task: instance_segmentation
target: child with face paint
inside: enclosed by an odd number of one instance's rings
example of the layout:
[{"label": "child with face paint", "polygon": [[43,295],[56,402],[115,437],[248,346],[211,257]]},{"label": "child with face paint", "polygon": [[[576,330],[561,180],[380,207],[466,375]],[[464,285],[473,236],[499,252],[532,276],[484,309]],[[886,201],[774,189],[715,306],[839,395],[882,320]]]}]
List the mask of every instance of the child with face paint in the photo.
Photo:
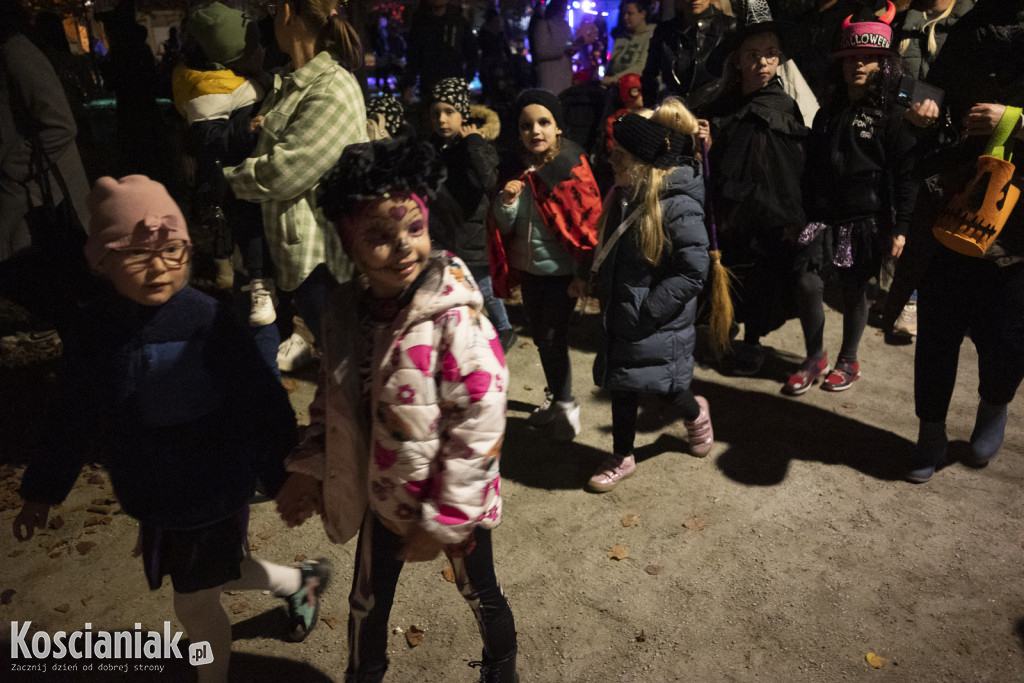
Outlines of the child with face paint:
[{"label": "child with face paint", "polygon": [[387,669],[388,619],[403,562],[431,560],[443,551],[453,564],[456,585],[475,614],[484,643],[481,680],[514,682],[517,645],[513,615],[493,572],[491,532],[501,518],[499,461],[504,433],[508,373],[497,332],[482,313],[483,298],[465,264],[447,252],[430,250],[428,201],[445,177],[431,146],[408,138],[351,145],[321,184],[317,201],[337,229],[343,246],[360,274],[336,292],[325,311],[320,385],[310,409],[311,423],[302,442],[286,461],[290,476],[277,499],[282,518],[293,527],[319,512],[330,540],[342,544],[359,532],[348,624],[349,657],[345,681],[381,681]]},{"label": "child with face paint", "polygon": [[596,223],[601,211],[601,198],[586,155],[580,147],[562,136],[564,117],[558,98],[543,89],[524,90],[517,102],[521,156],[526,168],[517,178],[507,182],[492,202],[492,272],[497,293],[506,293],[513,284],[520,283],[525,311],[540,357],[547,384],[545,401],[527,418],[530,425],[547,430],[553,440],[571,442],[580,432],[580,407],[573,394],[568,345],[568,327],[579,294],[571,290],[584,265],[597,243]]}]

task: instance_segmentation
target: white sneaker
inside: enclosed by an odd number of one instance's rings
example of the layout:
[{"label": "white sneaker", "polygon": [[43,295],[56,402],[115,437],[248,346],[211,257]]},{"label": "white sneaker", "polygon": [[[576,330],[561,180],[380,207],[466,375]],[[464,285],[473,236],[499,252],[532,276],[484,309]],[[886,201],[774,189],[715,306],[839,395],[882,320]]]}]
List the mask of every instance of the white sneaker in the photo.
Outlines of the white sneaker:
[{"label": "white sneaker", "polygon": [[900,314],[894,326],[894,332],[905,336],[916,337],[917,331],[917,312],[916,301],[909,301]]},{"label": "white sneaker", "polygon": [[553,440],[561,442],[570,442],[581,432],[580,413],[580,406],[576,400],[569,401],[557,401],[553,410],[554,416],[551,422],[550,433]]},{"label": "white sneaker", "polygon": [[551,393],[545,390],[545,398],[541,405],[534,410],[527,419],[527,423],[531,426],[538,427],[550,424],[555,417],[555,402]]},{"label": "white sneaker", "polygon": [[276,320],[276,313],[271,289],[273,286],[272,281],[255,278],[247,285],[243,286],[241,290],[250,292],[250,313],[248,319],[249,325],[253,327],[259,327],[271,324]]},{"label": "white sneaker", "polygon": [[295,333],[279,345],[277,357],[277,364],[281,372],[295,372],[312,361],[312,346],[301,336]]}]

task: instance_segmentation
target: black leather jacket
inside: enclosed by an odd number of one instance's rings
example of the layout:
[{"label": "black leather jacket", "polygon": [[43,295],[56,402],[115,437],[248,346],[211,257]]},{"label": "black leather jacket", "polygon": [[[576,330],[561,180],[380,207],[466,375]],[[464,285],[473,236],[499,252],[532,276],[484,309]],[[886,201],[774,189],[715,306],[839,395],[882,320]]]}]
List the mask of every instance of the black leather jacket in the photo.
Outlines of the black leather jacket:
[{"label": "black leather jacket", "polygon": [[687,24],[682,14],[657,26],[652,36],[646,64],[642,74],[642,86],[644,101],[649,106],[655,106],[661,99],[660,95],[676,95],[684,99],[692,108],[700,103],[687,100],[703,86],[711,84],[721,75],[727,53],[724,44],[724,38],[736,29],[736,20],[714,7],[710,7],[699,15],[695,24]]}]

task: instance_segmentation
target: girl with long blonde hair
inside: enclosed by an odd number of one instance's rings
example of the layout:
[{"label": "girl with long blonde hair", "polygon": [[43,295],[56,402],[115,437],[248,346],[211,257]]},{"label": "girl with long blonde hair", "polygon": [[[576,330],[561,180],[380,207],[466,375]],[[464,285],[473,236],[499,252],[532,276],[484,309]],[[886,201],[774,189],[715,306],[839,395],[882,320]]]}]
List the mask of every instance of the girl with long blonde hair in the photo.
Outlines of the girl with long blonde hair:
[{"label": "girl with long blonde hair", "polygon": [[607,203],[599,225],[600,240],[591,270],[602,305],[604,337],[594,364],[594,383],[611,391],[612,401],[613,450],[587,484],[590,491],[607,492],[636,471],[633,449],[640,392],[660,394],[673,404],[683,418],[691,454],[706,457],[714,442],[707,400],[691,393],[697,298],[704,287],[709,265],[708,240],[703,220],[703,183],[694,154],[694,136],[699,128],[695,117],[678,98],[667,98],[657,109],[625,114],[613,126],[614,145],[611,161],[617,186]]}]

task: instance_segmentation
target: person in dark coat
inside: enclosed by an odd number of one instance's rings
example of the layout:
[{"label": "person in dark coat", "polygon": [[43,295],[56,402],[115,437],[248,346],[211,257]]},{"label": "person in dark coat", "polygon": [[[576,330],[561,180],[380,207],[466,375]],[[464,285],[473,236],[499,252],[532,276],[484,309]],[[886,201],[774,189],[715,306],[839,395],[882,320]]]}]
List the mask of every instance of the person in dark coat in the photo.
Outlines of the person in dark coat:
[{"label": "person in dark coat", "polygon": [[699,106],[697,91],[706,86],[713,86],[715,80],[721,75],[726,53],[721,44],[727,36],[735,30],[736,20],[710,4],[710,0],[698,0],[691,2],[679,2],[679,13],[673,18],[658,24],[652,35],[642,76],[644,101],[651,103],[660,102],[662,93],[680,97],[693,107]]},{"label": "person in dark coat", "polygon": [[710,149],[710,185],[723,261],[738,278],[733,294],[737,320],[744,323],[744,339],[733,366],[734,374],[746,376],[758,374],[765,358],[760,338],[782,325],[795,307],[798,248],[794,243],[796,233],[805,224],[800,183],[804,167],[804,145],[808,132],[797,103],[786,93],[777,72],[783,56],[780,30],[764,7],[763,21],[746,25],[728,61],[722,94],[700,113],[709,119],[711,135],[714,142]]},{"label": "person in dark coat", "polygon": [[440,247],[453,253],[465,262],[482,293],[487,314],[498,333],[503,349],[507,353],[518,338],[509,321],[503,301],[494,295],[490,270],[486,223],[491,191],[497,181],[498,155],[492,144],[485,140],[470,121],[469,85],[461,78],[448,78],[437,82],[431,93],[429,112],[434,134],[430,140],[437,151],[448,176],[430,203],[430,228],[433,241]]},{"label": "person in dark coat", "polygon": [[413,16],[409,32],[406,59],[406,72],[403,79],[403,96],[407,103],[411,101],[412,91],[418,80],[420,97],[425,100],[429,95],[435,83],[446,77],[460,77],[471,83],[476,76],[479,63],[479,54],[475,37],[469,23],[462,14],[460,6],[450,3],[446,0],[425,0]]},{"label": "person in dark coat", "polygon": [[[904,121],[906,110],[895,105],[896,84],[899,80],[898,55],[891,48],[892,31],[888,23],[896,12],[891,2],[887,13],[878,21],[847,22],[835,57],[840,60],[833,74],[837,89],[830,101],[817,114],[808,140],[803,198],[809,222],[797,241],[808,248],[801,253],[802,264],[798,300],[801,318],[806,320],[808,357],[782,388],[787,395],[802,395],[821,379],[823,389],[834,392],[847,391],[861,375],[857,352],[868,319],[867,284],[879,273],[883,259],[897,259],[901,255],[914,207],[918,183],[913,170],[915,140]],[[823,295],[825,279],[837,281],[843,297],[843,338],[835,366],[830,369],[823,343],[824,322]]]},{"label": "person in dark coat", "polygon": [[601,239],[590,270],[598,276],[597,292],[602,302],[603,340],[594,363],[594,382],[612,393],[613,451],[586,484],[591,491],[607,492],[635,472],[633,449],[640,392],[664,395],[683,416],[691,454],[706,457],[714,442],[707,400],[689,391],[693,372],[697,299],[703,289],[709,266],[708,240],[703,221],[703,182],[693,155],[693,136],[697,131],[697,120],[677,98],[669,98],[653,112],[625,114],[614,126],[615,147],[611,159],[617,187],[602,216]]},{"label": "person in dark coat", "polygon": [[[929,81],[943,89],[950,119],[967,134],[958,145],[926,157],[922,175],[927,178],[914,220],[907,252],[896,273],[887,303],[883,324],[888,330],[916,284],[918,291],[918,335],[915,353],[915,412],[920,421],[917,446],[909,461],[906,479],[923,484],[945,462],[948,445],[945,423],[957,375],[959,351],[968,330],[978,351],[979,401],[967,465],[985,467],[1001,449],[1007,417],[1007,409],[1024,377],[1024,210],[1019,201],[982,257],[970,257],[940,245],[931,231],[951,194],[959,192],[974,173],[976,159],[1002,119],[1013,125],[1018,149],[1024,137],[1020,109],[1024,104],[1024,0],[981,0],[951,28],[943,49],[929,71]],[[915,106],[910,120],[938,134],[939,107],[931,101]],[[1012,184],[1024,187],[1019,163]]]}]

